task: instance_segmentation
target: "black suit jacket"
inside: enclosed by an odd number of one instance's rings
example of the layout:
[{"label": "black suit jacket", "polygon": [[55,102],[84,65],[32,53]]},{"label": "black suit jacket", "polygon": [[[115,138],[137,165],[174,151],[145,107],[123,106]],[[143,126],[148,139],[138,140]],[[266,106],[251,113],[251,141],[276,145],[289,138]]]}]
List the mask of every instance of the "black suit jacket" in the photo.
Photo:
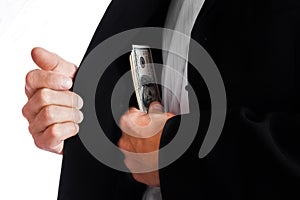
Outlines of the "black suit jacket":
[{"label": "black suit jacket", "polygon": [[[256,1],[250,0],[241,1],[235,0],[206,0],[193,29],[192,37],[204,47],[215,61],[222,76],[227,91],[228,109],[225,125],[220,138],[213,150],[203,159],[198,159],[198,153],[209,123],[210,103],[206,86],[201,76],[193,67],[189,66],[189,82],[198,95],[202,114],[197,136],[188,150],[177,160],[170,165],[160,170],[161,188],[163,199],[240,199],[300,199],[300,149],[300,117],[299,112],[300,88],[299,79],[300,75],[299,44],[300,3],[296,0],[289,0],[282,2],[275,0]],[[83,146],[78,136],[66,140],[65,144],[58,199],[141,199],[146,186],[135,181],[130,174],[114,170],[97,161]],[[170,1],[166,0],[137,1],[113,0],[108,8],[95,33],[88,49],[86,55],[98,44],[117,33],[137,27],[163,27],[165,17]],[[96,98],[102,100],[96,106],[99,122],[111,141],[117,144],[120,134],[109,109],[111,93],[115,84],[122,75],[130,69],[128,64],[128,53],[111,64],[99,82]],[[188,115],[171,118],[165,126],[161,141],[161,146],[168,144],[176,134],[176,130],[182,118],[190,119]],[[160,160],[166,155],[160,154]]]}]

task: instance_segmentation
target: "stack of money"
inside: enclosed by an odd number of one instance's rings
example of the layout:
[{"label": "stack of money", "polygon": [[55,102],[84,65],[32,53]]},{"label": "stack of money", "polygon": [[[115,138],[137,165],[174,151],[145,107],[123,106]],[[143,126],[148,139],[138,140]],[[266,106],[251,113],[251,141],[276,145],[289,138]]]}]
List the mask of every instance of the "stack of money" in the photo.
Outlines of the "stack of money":
[{"label": "stack of money", "polygon": [[133,45],[132,50],[130,57],[130,62],[133,82],[137,99],[138,104],[140,111],[147,112],[150,104],[154,101],[161,102],[161,98],[159,90],[157,83],[155,71],[153,61],[151,50],[149,46]]}]

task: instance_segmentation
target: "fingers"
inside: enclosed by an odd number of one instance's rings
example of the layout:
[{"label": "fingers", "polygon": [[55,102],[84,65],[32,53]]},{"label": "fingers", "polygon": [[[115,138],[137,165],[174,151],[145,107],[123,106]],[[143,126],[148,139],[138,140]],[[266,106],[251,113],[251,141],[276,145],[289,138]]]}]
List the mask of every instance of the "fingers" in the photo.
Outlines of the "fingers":
[{"label": "fingers", "polygon": [[46,129],[51,125],[58,123],[71,122],[76,123],[80,123],[83,119],[83,115],[81,111],[76,109],[71,108],[52,105],[45,107],[41,110],[30,124],[29,127],[29,131],[33,134],[42,132]]},{"label": "fingers", "polygon": [[34,133],[32,134],[35,143],[38,148],[52,152],[60,154],[62,153],[63,146],[63,142],[64,140],[73,136],[77,134],[79,130],[79,126],[75,123],[71,122],[66,122],[64,123],[60,123],[54,124],[50,126],[42,133]]},{"label": "fingers", "polygon": [[50,71],[38,70],[32,70],[27,74],[26,78],[26,82],[25,91],[28,98],[29,98],[39,89],[43,88],[47,88],[55,90],[69,90],[71,87],[73,83],[72,84],[72,79],[66,76],[65,75]]},{"label": "fingers", "polygon": [[71,63],[66,61],[57,55],[39,47],[35,47],[31,53],[33,61],[43,70],[34,70],[28,73],[26,77],[26,82],[25,93],[29,99],[38,89],[43,88],[49,88],[55,90],[67,90],[71,88],[73,83],[72,84],[72,79],[77,69],[75,65]]},{"label": "fingers", "polygon": [[138,110],[134,108],[130,108],[128,112],[123,115],[120,119],[119,125],[122,131],[127,134],[133,137],[146,138],[152,137],[153,136],[161,132],[167,120],[168,119],[174,116],[172,113],[167,113],[163,112],[163,106],[158,102],[153,102],[150,106],[147,114]]},{"label": "fingers", "polygon": [[158,137],[146,139],[133,138],[123,133],[122,136],[118,142],[118,147],[119,145],[120,150],[124,155],[124,161],[125,165],[129,168],[131,172],[147,172],[155,170],[157,170],[158,166],[158,153],[160,141],[160,138]]},{"label": "fingers", "polygon": [[139,126],[144,126],[148,123],[149,119],[148,115],[145,113],[133,107],[132,107],[122,116],[121,117],[119,123],[122,130],[125,129],[129,129],[125,127],[128,127],[135,126],[135,125],[137,122]]},{"label": "fingers", "polygon": [[83,119],[83,114],[79,109],[83,106],[83,102],[81,98],[76,94],[72,92],[68,91],[56,91],[49,89],[44,88],[39,90],[30,98],[25,106],[24,106],[22,111],[24,116],[29,122],[29,130],[33,137],[35,142],[36,146],[40,148],[51,152],[60,153],[62,152],[64,142],[63,141],[67,138],[71,137],[78,133],[78,125]]},{"label": "fingers", "polygon": [[29,122],[29,130],[33,137],[35,143],[38,147],[52,152],[61,153],[63,148],[63,141],[68,138],[74,135],[78,132],[78,125],[83,119],[83,113],[79,110],[83,105],[83,101],[78,95],[69,91],[73,84],[72,79],[77,69],[75,65],[66,61],[57,55],[42,48],[39,47],[32,49],[31,55],[33,60],[42,70],[32,70],[27,74],[26,79],[25,92],[28,98],[28,101],[23,108],[22,112]]},{"label": "fingers", "polygon": [[165,123],[165,119],[163,115],[159,114],[159,116],[157,116],[150,118],[149,115],[145,114],[141,115],[136,115],[135,113],[133,114],[127,114],[123,115],[120,119],[119,126],[123,133],[124,133],[131,136],[131,137],[142,138],[148,138],[153,136],[159,133],[162,129]]},{"label": "fingers", "polygon": [[33,61],[42,69],[48,71],[52,71],[63,74],[68,77],[73,78],[77,68],[75,65],[63,59],[56,54],[39,47],[37,47],[32,49],[31,54]]},{"label": "fingers", "polygon": [[68,91],[57,91],[45,88],[37,91],[28,101],[23,108],[23,114],[28,120],[30,122],[33,120],[43,107],[50,105],[55,105],[67,107],[72,107],[76,109],[81,109],[83,105],[83,101],[81,97],[78,95],[72,92]]},{"label": "fingers", "polygon": [[140,111],[136,110],[132,108],[128,112],[121,116],[119,123],[119,126],[122,131],[132,136],[138,136],[138,132],[143,128],[147,125],[143,125],[147,123],[148,123],[149,120],[146,114]]}]

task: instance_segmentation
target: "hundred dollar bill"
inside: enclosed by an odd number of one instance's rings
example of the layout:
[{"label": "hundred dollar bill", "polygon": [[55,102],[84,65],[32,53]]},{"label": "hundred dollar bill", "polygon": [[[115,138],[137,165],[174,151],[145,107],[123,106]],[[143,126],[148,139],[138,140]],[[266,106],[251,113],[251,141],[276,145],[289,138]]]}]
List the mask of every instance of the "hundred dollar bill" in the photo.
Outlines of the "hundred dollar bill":
[{"label": "hundred dollar bill", "polygon": [[157,83],[155,71],[153,61],[151,50],[149,46],[133,45],[132,50],[130,57],[130,62],[133,82],[134,86],[139,109],[144,112],[147,112],[150,104],[154,101],[158,101],[161,102],[161,98],[159,89]]}]

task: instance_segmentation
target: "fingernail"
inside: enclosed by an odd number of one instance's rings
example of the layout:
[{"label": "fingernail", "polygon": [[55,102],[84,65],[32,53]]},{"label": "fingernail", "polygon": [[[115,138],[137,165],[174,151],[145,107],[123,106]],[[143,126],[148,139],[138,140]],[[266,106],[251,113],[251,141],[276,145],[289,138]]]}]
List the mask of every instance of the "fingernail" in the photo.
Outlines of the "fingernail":
[{"label": "fingernail", "polygon": [[80,109],[83,107],[83,99],[79,96],[77,96],[77,108]]},{"label": "fingernail", "polygon": [[75,94],[72,96],[72,107],[76,108],[77,109],[81,109],[83,106],[83,100],[79,95]]},{"label": "fingernail", "polygon": [[67,89],[71,88],[72,84],[72,80],[70,78],[66,78],[62,80],[61,85],[63,88]]},{"label": "fingernail", "polygon": [[80,110],[79,113],[79,123],[81,123],[83,121],[84,117],[82,112]]},{"label": "fingernail", "polygon": [[79,131],[79,125],[75,123],[74,123],[77,134]]}]

